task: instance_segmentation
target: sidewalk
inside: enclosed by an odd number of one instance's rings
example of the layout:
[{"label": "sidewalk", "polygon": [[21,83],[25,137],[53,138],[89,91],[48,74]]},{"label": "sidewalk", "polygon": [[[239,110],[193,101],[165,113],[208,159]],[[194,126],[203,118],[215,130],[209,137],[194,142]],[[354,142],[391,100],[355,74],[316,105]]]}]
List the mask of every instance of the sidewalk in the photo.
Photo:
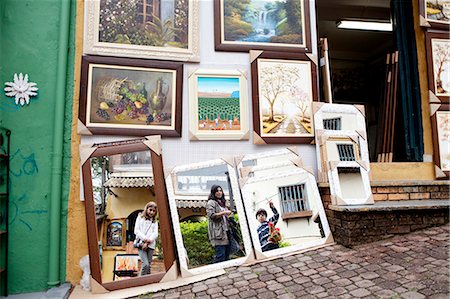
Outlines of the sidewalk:
[{"label": "sidewalk", "polygon": [[440,226],[382,241],[358,246],[351,249],[338,245],[334,245],[304,253],[264,262],[247,267],[227,268],[227,274],[178,288],[140,296],[135,298],[178,298],[183,299],[230,298],[284,299],[293,298],[409,298],[413,299],[428,298],[450,298],[449,236],[450,225]]}]

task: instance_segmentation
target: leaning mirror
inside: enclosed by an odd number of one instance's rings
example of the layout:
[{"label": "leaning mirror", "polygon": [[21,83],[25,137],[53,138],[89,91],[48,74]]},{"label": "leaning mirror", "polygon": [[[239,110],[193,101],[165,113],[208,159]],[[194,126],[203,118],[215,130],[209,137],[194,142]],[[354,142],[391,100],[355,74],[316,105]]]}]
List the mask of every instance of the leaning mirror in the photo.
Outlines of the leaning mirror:
[{"label": "leaning mirror", "polygon": [[[166,173],[166,182],[180,266],[182,276],[190,276],[239,265],[245,262],[247,258],[252,257],[251,244],[234,166],[221,159],[182,166],[178,166]],[[217,197],[213,189],[220,192]]]},{"label": "leaning mirror", "polygon": [[81,147],[83,178],[91,273],[94,280],[100,284],[107,290],[112,290],[148,284],[160,281],[174,264],[175,254],[166,193],[164,183],[159,135],[140,139],[117,142],[97,144]]}]

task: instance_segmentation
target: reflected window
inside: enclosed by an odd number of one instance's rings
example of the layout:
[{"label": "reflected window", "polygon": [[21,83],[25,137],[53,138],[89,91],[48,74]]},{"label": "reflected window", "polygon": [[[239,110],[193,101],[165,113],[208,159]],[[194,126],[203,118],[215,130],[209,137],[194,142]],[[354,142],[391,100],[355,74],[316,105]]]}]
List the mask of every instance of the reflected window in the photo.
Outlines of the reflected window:
[{"label": "reflected window", "polygon": [[341,118],[332,118],[330,119],[324,119],[323,121],[323,125],[325,130],[341,130]]},{"label": "reflected window", "polygon": [[225,195],[229,194],[229,190],[227,176],[228,169],[226,164],[222,164],[205,168],[193,169],[190,170],[177,172],[175,179],[176,180],[174,185],[177,189],[175,193],[181,195],[203,195],[207,195],[210,193],[212,185],[220,185],[224,191]]},{"label": "reflected window", "polygon": [[307,199],[306,193],[305,184],[300,184],[296,185],[292,185],[288,186],[278,187],[278,191],[281,205],[282,217],[284,219],[289,218],[304,217],[312,215]]},{"label": "reflected window", "polygon": [[355,157],[354,146],[351,144],[337,144],[338,154],[339,152],[339,157],[340,161],[355,161]]}]

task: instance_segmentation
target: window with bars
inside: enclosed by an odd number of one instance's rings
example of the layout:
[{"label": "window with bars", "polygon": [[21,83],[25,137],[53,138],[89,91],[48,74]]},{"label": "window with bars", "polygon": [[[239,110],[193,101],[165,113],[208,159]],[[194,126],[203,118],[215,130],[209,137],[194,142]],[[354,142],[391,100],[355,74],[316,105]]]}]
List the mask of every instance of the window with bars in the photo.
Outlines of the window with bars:
[{"label": "window with bars", "polygon": [[353,144],[337,144],[337,147],[340,161],[354,161],[356,160],[355,155],[354,148]]},{"label": "window with bars", "polygon": [[279,195],[281,206],[281,217],[284,219],[304,217],[312,216],[312,212],[310,209],[307,199],[307,195],[306,191],[305,184],[301,184],[297,185],[293,185],[289,186],[278,187]]},{"label": "window with bars", "polygon": [[332,118],[330,119],[324,119],[323,121],[323,125],[325,130],[341,130],[341,118]]}]

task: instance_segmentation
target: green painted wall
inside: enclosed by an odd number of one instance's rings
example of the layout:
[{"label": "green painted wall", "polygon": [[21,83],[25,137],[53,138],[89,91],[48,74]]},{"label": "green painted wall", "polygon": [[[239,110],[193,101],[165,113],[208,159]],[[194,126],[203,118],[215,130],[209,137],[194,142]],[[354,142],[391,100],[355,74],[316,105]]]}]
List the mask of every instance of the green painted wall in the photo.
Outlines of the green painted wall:
[{"label": "green painted wall", "polygon": [[[75,1],[72,1],[69,59],[67,79],[66,97],[62,99],[55,98],[55,92],[58,43],[60,22],[60,3],[67,0],[0,0],[0,125],[9,128],[12,132],[10,165],[11,191],[10,195],[8,281],[8,290],[9,294],[38,291],[47,289],[48,269],[50,186],[54,119],[55,115],[54,108],[56,101],[66,101],[64,125],[63,171],[61,233],[60,281],[65,282],[65,262],[68,195],[70,172],[70,143],[72,115],[75,11]],[[6,97],[3,91],[4,82],[13,81],[13,73],[28,73],[30,81],[38,83],[38,96],[31,99],[31,104],[23,107],[16,106],[13,99]]]}]

